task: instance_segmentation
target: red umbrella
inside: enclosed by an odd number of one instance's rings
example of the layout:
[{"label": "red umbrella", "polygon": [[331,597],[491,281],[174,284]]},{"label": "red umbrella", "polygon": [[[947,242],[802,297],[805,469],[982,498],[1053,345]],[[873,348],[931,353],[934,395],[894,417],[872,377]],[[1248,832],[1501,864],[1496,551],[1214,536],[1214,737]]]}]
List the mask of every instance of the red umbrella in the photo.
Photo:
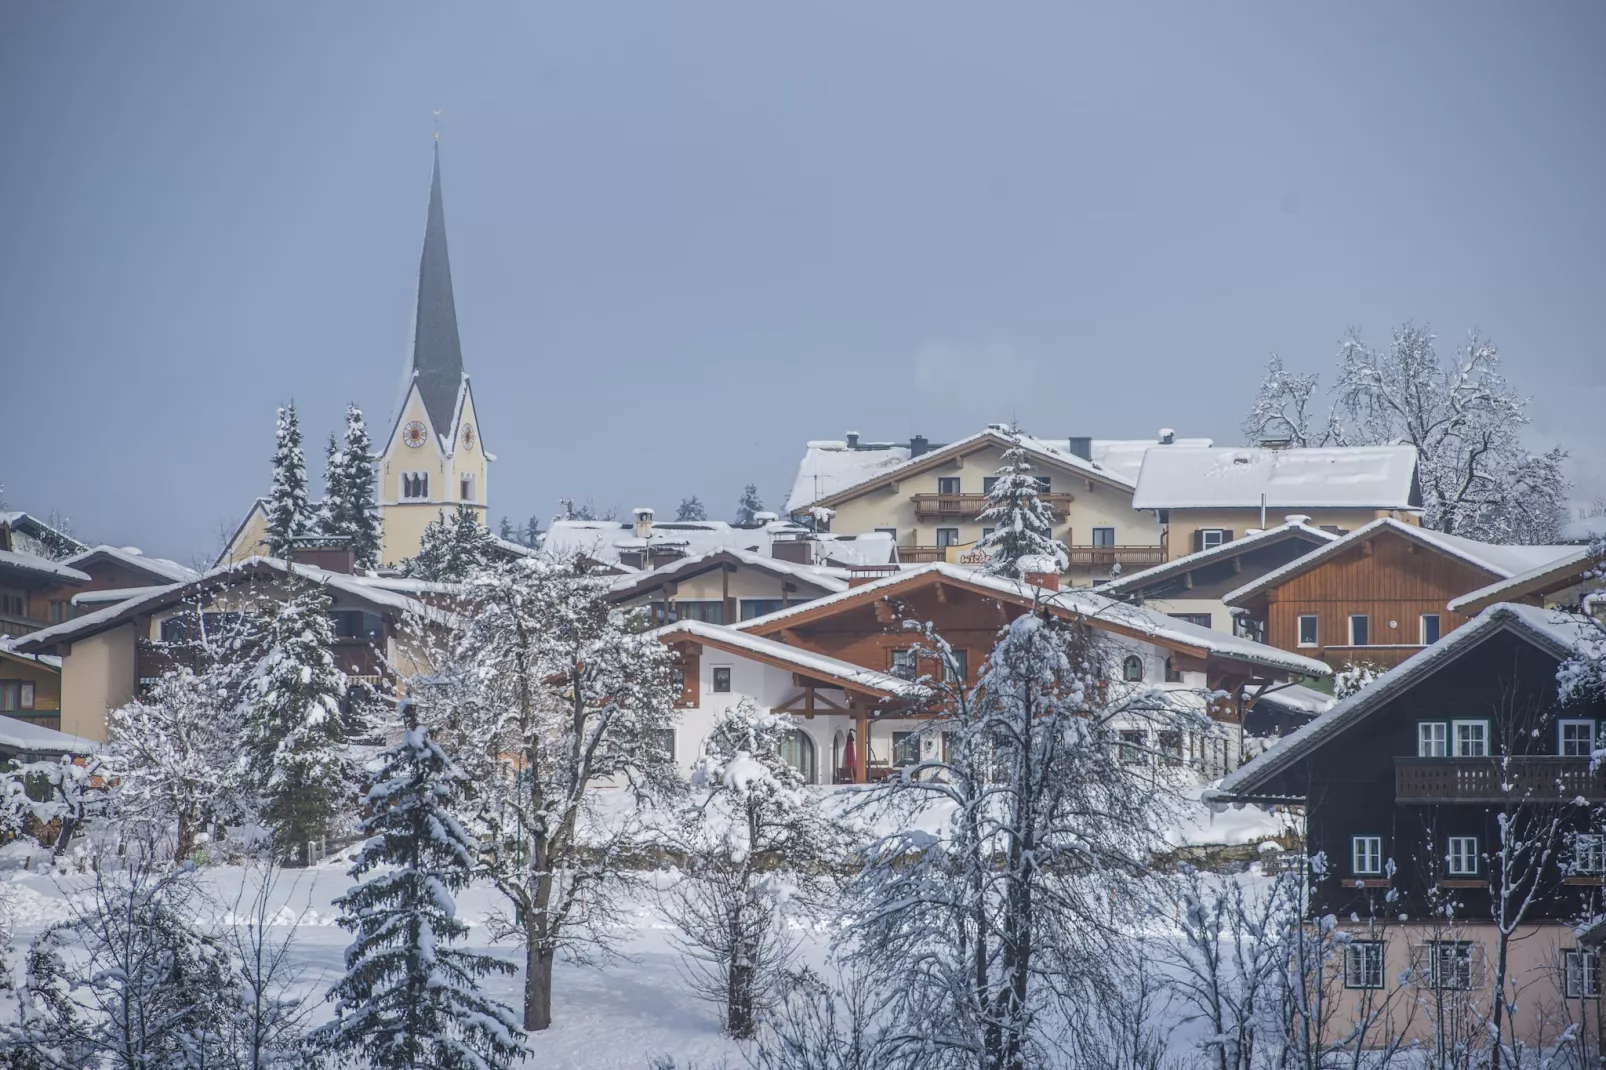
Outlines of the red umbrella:
[{"label": "red umbrella", "polygon": [[849,782],[856,781],[857,759],[857,752],[855,730],[849,728],[846,739],[846,752],[844,765],[848,775]]}]

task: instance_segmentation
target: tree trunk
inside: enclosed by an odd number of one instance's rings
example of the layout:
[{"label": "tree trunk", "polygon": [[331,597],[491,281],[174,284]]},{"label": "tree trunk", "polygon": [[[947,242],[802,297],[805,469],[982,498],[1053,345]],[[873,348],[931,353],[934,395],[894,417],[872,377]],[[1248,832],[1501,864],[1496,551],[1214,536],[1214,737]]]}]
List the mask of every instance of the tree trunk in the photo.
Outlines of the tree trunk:
[{"label": "tree trunk", "polygon": [[174,861],[181,864],[192,852],[194,848],[195,828],[189,812],[181,809],[178,816],[177,823],[175,857]]},{"label": "tree trunk", "polygon": [[543,1030],[551,1026],[552,975],[555,950],[548,948],[543,948],[527,937],[525,999],[523,1028],[532,1032]]}]

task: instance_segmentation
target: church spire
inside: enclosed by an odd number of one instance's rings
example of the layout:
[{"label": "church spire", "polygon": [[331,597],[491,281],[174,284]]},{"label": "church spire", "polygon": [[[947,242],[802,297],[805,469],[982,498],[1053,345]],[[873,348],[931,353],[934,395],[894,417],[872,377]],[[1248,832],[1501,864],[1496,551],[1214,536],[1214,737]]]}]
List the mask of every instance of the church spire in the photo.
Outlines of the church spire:
[{"label": "church spire", "polygon": [[412,359],[412,375],[418,384],[424,405],[437,434],[450,436],[463,372],[463,365],[449,265],[442,195],[438,139],[437,130],[426,229],[420,265]]}]

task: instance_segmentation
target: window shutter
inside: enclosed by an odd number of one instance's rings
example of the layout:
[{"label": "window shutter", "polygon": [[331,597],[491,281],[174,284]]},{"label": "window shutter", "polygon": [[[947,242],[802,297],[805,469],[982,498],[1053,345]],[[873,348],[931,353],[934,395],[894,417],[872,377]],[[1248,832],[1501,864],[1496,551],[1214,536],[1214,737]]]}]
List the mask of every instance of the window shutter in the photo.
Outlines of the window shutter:
[{"label": "window shutter", "polygon": [[1203,529],[1195,529],[1192,533],[1191,537],[1192,541],[1191,548],[1192,552],[1198,552],[1203,549]]},{"label": "window shutter", "polygon": [[1234,532],[1230,529],[1224,529],[1222,539],[1223,543],[1230,542],[1234,540]]}]

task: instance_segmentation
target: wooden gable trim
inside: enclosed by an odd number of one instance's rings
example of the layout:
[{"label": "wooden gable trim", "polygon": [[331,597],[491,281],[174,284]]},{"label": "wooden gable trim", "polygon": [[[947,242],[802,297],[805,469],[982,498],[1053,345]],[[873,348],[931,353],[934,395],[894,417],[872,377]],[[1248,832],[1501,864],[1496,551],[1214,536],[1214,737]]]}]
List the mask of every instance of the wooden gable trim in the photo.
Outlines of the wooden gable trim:
[{"label": "wooden gable trim", "polygon": [[[735,656],[758,662],[798,674],[801,670],[796,662],[779,656],[753,650],[734,643],[725,643],[714,637],[704,636],[697,640],[705,646],[714,648]],[[898,699],[899,695],[831,674],[826,674],[833,683],[829,685],[847,691],[860,693],[878,700]],[[674,637],[664,637],[672,646],[675,642]],[[800,645],[799,650],[808,649]]]}]

